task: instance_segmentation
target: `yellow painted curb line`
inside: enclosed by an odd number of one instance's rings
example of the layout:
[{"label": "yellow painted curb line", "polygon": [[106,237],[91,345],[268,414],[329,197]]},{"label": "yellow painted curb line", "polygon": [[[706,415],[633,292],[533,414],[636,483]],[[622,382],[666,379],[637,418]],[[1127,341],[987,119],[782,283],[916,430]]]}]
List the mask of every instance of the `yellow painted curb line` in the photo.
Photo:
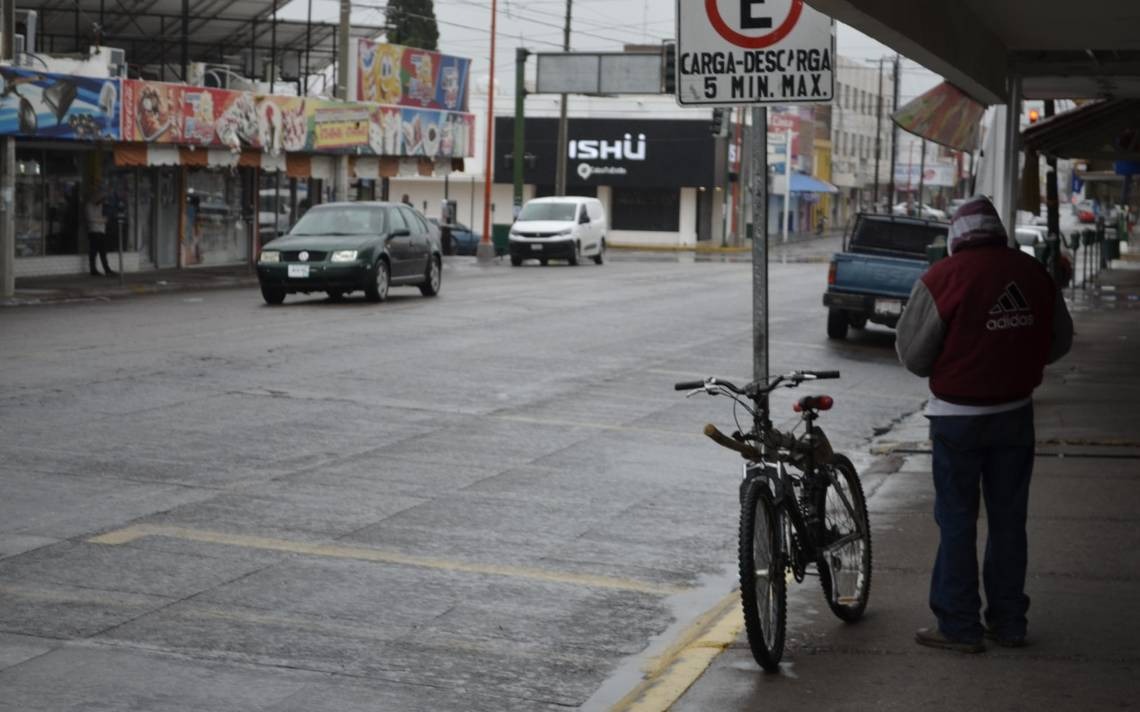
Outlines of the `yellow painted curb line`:
[{"label": "yellow painted curb line", "polygon": [[115,546],[128,544],[142,538],[152,536],[286,553],[338,559],[346,559],[448,571],[529,579],[550,583],[582,586],[667,596],[683,592],[683,588],[654,582],[515,565],[481,563],[416,556],[369,547],[314,543],[162,525],[138,524],[92,537],[86,540],[90,543]]},{"label": "yellow painted curb line", "polygon": [[652,661],[642,682],[611,708],[611,712],[662,712],[669,709],[700,677],[716,657],[737,639],[744,626],[739,594],[735,591],[723,598],[711,609],[702,615],[663,653]]}]

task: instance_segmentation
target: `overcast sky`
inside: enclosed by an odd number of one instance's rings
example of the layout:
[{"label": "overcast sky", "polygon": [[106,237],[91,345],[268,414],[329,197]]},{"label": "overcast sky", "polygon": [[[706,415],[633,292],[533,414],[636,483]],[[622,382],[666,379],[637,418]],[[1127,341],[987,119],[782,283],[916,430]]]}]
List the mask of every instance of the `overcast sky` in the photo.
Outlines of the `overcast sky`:
[{"label": "overcast sky", "polygon": [[[675,37],[674,1],[666,0],[573,0],[571,49],[575,51],[612,51],[627,43],[657,43]],[[499,0],[497,24],[496,83],[513,83],[515,47],[524,46],[533,51],[558,51],[562,45],[562,31],[566,8],[566,0]],[[440,32],[439,48],[442,52],[473,59],[472,77],[486,77],[490,52],[491,0],[435,0],[435,10]],[[847,26],[839,24],[836,49],[840,55],[857,59],[875,59],[893,53],[889,48]],[[938,83],[941,78],[913,62],[904,62],[902,95],[904,102]],[[354,24],[383,25],[386,0],[353,0]],[[313,19],[337,23],[339,16],[339,0],[311,0]],[[280,11],[280,16],[305,20],[310,0],[295,0]]]}]

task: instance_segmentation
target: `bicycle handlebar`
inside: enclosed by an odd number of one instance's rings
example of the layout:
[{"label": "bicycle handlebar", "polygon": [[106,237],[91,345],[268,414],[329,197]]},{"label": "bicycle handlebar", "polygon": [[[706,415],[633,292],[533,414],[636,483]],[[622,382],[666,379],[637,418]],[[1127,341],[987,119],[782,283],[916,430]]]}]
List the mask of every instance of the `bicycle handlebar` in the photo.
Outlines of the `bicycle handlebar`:
[{"label": "bicycle handlebar", "polygon": [[752,460],[757,461],[762,459],[762,454],[754,447],[736,440],[724,434],[712,424],[707,424],[703,430],[704,434],[718,444],[726,448],[738,452],[746,458]]},{"label": "bicycle handlebar", "polygon": [[838,370],[816,371],[809,371],[805,370],[792,372],[778,376],[762,388],[755,382],[739,387],[730,382],[715,378],[709,378],[702,381],[688,381],[675,383],[674,388],[678,391],[703,389],[709,386],[720,386],[734,393],[754,398],[758,395],[769,393],[782,383],[790,381],[786,387],[794,387],[806,380],[839,379],[841,374]]},{"label": "bicycle handlebar", "polygon": [[686,390],[693,390],[703,388],[705,384],[704,381],[688,381],[684,382],[675,383],[675,390],[679,391]]}]

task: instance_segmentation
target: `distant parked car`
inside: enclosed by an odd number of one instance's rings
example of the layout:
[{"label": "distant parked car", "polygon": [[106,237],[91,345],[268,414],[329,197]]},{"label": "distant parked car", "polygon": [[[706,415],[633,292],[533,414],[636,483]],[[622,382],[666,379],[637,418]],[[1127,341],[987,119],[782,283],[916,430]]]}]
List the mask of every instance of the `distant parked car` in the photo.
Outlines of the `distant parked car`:
[{"label": "distant parked car", "polygon": [[1093,201],[1089,200],[1082,200],[1075,207],[1075,212],[1080,223],[1094,223],[1096,220],[1096,207]]},{"label": "distant parked car", "polygon": [[[1036,246],[1045,244],[1048,233],[1046,227],[1035,225],[1018,225],[1015,229],[1015,239],[1021,251],[1036,258]],[[1061,244],[1060,251],[1059,275],[1061,288],[1067,286],[1073,275],[1073,254]]]},{"label": "distant parked car", "polygon": [[481,237],[465,225],[458,223],[446,226],[440,225],[437,219],[430,217],[430,221],[442,231],[446,228],[450,232],[451,246],[450,254],[461,255],[476,255],[478,244]]},{"label": "distant parked car", "polygon": [[913,203],[908,202],[904,202],[895,205],[892,210],[892,214],[906,216],[919,217],[929,220],[946,220],[947,216],[945,212],[926,204],[921,205],[922,212],[921,216],[916,215],[918,206]]},{"label": "distant parked car", "polygon": [[387,298],[389,286],[417,285],[425,296],[435,296],[441,288],[442,266],[440,246],[433,226],[415,209],[405,205],[376,202],[344,202],[313,206],[297,223],[287,235],[267,243],[260,252],[257,269],[262,295],[269,305],[281,304],[287,294],[323,292],[335,300],[360,289],[370,301],[379,302]]}]

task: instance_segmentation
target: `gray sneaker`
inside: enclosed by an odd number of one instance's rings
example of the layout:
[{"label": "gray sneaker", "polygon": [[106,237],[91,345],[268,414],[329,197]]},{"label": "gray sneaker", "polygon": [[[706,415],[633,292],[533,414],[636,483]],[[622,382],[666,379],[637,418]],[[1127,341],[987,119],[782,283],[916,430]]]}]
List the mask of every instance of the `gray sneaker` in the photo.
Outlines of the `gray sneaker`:
[{"label": "gray sneaker", "polygon": [[984,635],[986,639],[993,640],[998,646],[1008,648],[1020,648],[1027,646],[1026,638],[1024,635],[1016,636],[1005,636],[986,626],[984,630]]},{"label": "gray sneaker", "polygon": [[936,628],[923,628],[916,631],[915,636],[916,643],[928,647],[970,654],[981,653],[985,651],[985,645],[981,640],[975,641],[961,641],[948,638]]}]

